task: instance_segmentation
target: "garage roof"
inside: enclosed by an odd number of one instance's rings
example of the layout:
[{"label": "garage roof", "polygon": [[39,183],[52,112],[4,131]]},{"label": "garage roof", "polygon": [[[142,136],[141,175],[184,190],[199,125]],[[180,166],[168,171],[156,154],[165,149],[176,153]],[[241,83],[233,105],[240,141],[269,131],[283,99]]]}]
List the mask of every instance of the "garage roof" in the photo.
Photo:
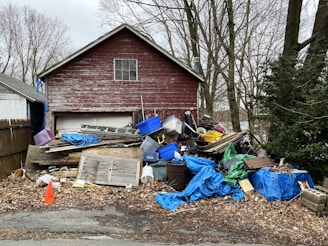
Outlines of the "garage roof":
[{"label": "garage roof", "polygon": [[42,72],[39,75],[40,78],[43,78],[57,69],[83,53],[109,38],[120,31],[124,29],[127,29],[136,35],[144,41],[159,51],[178,65],[196,77],[201,81],[204,81],[204,78],[193,70],[192,68],[186,65],[166,51],[165,49],[158,45],[131,26],[127,24],[122,24],[116,28],[111,31],[99,37],[99,38],[80,49],[75,52],[63,60]]}]

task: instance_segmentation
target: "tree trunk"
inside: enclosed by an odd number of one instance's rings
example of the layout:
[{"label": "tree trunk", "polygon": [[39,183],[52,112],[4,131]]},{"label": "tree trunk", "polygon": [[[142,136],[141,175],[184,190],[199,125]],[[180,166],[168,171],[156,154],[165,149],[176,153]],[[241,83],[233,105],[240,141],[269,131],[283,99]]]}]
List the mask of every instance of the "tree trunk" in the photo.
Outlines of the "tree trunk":
[{"label": "tree trunk", "polygon": [[287,21],[285,35],[283,54],[285,56],[297,55],[298,49],[298,42],[299,30],[300,18],[302,6],[302,0],[291,0],[289,1],[288,12]]},{"label": "tree trunk", "polygon": [[227,88],[229,104],[230,108],[231,120],[233,131],[240,132],[241,130],[240,126],[239,111],[239,105],[237,105],[236,95],[235,90],[235,55],[234,51],[235,47],[235,37],[234,24],[233,9],[233,5],[232,0],[229,0],[226,2],[227,6],[227,11],[229,22],[228,21],[229,35],[229,48],[228,52],[229,62],[229,68],[228,75]]},{"label": "tree trunk", "polygon": [[305,66],[313,64],[314,61],[319,62],[317,61],[322,62],[322,66],[317,69],[319,69],[318,73],[322,70],[324,65],[324,61],[326,57],[326,52],[324,52],[328,50],[328,0],[320,0],[319,2],[317,11],[313,30],[312,37],[315,37],[314,41],[310,44],[309,52],[308,52],[305,63]]}]

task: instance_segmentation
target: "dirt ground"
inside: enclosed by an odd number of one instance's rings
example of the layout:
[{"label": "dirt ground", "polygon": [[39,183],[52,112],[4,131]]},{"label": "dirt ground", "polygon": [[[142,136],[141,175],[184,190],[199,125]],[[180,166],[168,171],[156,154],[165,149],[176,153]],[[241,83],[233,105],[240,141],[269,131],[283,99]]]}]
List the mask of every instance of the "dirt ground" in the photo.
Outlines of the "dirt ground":
[{"label": "dirt ground", "polygon": [[[151,185],[142,185],[129,191],[124,187],[102,186],[97,188],[90,186],[82,188],[73,188],[70,180],[62,184],[59,190],[55,190],[55,204],[44,205],[46,186],[39,186],[32,180],[20,177],[15,179],[9,177],[0,182],[0,213],[13,213],[21,211],[32,211],[55,210],[66,208],[76,208],[90,210],[100,210],[109,205],[113,205],[120,211],[125,212],[124,220],[116,221],[106,217],[97,218],[100,222],[109,226],[119,226],[127,228],[141,228],[140,233],[126,234],[115,233],[107,236],[115,238],[122,238],[145,242],[155,242],[170,243],[174,242],[179,244],[190,243],[222,242],[279,245],[328,245],[328,217],[320,217],[301,205],[299,198],[288,202],[284,201],[268,202],[258,193],[248,193],[242,201],[235,201],[226,197],[204,199],[182,205],[174,212],[160,206],[153,197],[159,192],[174,192],[166,183],[156,181]],[[0,239],[20,240],[25,239],[66,238],[76,238],[84,235],[68,234],[40,233],[36,231],[20,231],[0,230]]]}]

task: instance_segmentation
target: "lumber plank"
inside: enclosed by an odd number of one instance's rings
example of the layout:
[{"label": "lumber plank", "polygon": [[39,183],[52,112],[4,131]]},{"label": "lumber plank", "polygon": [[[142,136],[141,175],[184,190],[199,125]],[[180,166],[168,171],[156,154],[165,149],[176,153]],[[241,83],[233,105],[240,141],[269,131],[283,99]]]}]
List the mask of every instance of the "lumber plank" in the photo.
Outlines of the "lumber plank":
[{"label": "lumber plank", "polygon": [[67,146],[59,147],[52,148],[46,151],[45,152],[45,153],[49,153],[65,151],[72,150],[83,149],[98,146],[106,145],[112,142],[108,141],[105,141],[103,142],[98,142],[100,143],[86,145],[80,146],[71,145]]},{"label": "lumber plank", "polygon": [[237,133],[233,132],[225,136],[220,139],[205,146],[199,147],[199,151],[201,152],[208,153],[212,152],[217,153],[223,153],[230,142],[234,144],[240,141],[246,134],[246,132]]}]

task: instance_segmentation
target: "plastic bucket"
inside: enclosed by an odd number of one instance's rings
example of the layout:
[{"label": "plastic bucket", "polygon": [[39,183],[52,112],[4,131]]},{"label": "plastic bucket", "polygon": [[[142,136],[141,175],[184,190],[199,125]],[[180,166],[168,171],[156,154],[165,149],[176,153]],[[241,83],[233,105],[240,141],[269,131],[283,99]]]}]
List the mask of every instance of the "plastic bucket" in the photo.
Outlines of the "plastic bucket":
[{"label": "plastic bucket", "polygon": [[185,164],[176,164],[168,163],[167,166],[167,174],[168,184],[173,187],[176,191],[180,191],[184,190],[187,184],[187,168]]},{"label": "plastic bucket", "polygon": [[149,165],[153,168],[153,172],[154,178],[155,180],[166,181],[167,179],[167,161],[165,160],[160,160],[157,162]]},{"label": "plastic bucket", "polygon": [[153,168],[151,166],[145,165],[147,166],[144,166],[142,171],[141,182],[145,184],[146,183],[153,182],[154,178],[153,173]]}]

